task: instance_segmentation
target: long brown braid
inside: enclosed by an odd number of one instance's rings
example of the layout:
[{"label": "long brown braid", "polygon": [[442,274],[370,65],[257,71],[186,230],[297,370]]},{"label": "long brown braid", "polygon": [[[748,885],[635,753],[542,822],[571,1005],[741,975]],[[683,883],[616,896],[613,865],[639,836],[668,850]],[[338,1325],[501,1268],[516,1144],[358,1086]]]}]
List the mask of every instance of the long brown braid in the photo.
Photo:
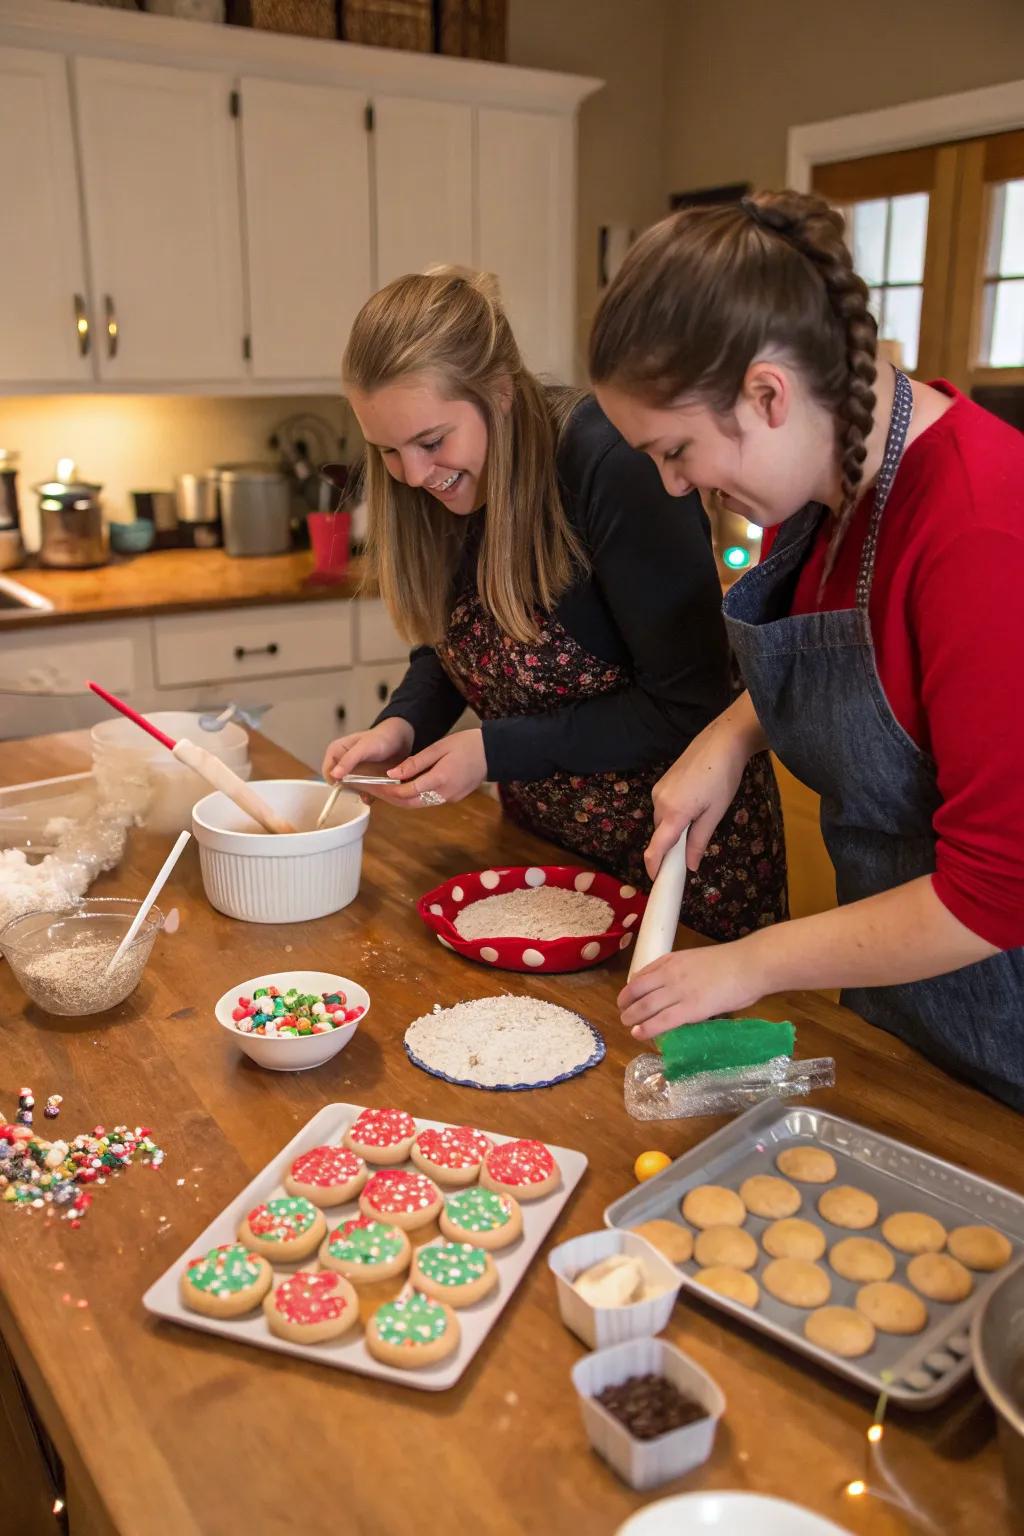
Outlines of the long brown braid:
[{"label": "long brown braid", "polygon": [[856,504],[875,409],[876,325],[868,306],[868,287],[853,269],[841,215],[819,198],[786,190],[742,199],[741,203],[684,210],[648,230],[635,244],[599,306],[590,337],[590,374],[596,384],[615,382],[663,406],[688,394],[704,399],[722,415],[732,413],[749,365],[760,356],[779,351],[799,368],[816,398],[835,416],[842,498],[822,580],[830,573]]}]

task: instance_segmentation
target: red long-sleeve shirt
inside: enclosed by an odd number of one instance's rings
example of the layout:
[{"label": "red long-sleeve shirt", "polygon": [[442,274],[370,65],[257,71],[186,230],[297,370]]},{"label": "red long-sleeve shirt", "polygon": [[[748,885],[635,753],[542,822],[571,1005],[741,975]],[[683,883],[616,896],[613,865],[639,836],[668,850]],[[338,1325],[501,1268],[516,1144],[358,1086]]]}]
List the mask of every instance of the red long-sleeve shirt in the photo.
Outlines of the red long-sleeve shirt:
[{"label": "red long-sleeve shirt", "polygon": [[[934,889],[945,906],[972,931],[1003,950],[1024,945],[1024,437],[940,380],[934,385],[955,403],[906,450],[882,518],[868,611],[880,680],[893,714],[916,744],[935,760],[941,803],[932,820],[937,839]],[[830,528],[820,528],[799,575],[791,613],[853,608],[859,563],[873,503],[871,492],[861,499],[822,596],[818,593]],[[766,531],[762,552],[767,555],[778,529]]]}]

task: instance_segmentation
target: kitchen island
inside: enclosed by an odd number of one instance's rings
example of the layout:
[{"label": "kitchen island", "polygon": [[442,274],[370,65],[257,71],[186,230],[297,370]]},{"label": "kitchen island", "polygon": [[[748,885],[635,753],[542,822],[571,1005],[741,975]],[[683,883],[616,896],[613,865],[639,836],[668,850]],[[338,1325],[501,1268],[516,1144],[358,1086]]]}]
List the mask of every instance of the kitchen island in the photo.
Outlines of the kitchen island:
[{"label": "kitchen island", "polygon": [[[864,1536],[931,1530],[1009,1536],[1011,1529],[990,1412],[968,1392],[926,1416],[889,1411],[883,1450],[891,1504],[842,1494],[863,1472],[872,1400],[683,1294],[666,1333],[716,1378],[728,1402],[711,1461],[688,1478],[644,1497],[629,1491],[588,1447],[568,1373],[584,1348],[560,1323],[552,1277],[540,1255],[462,1380],[445,1394],[422,1393],[229,1343],[147,1317],[140,1300],[147,1287],[269,1159],[324,1105],[345,1099],[552,1141],[586,1152],[591,1165],[546,1245],[601,1226],[605,1206],[632,1187],[634,1158],[651,1147],[678,1156],[723,1123],[719,1120],[637,1123],[623,1112],[622,1070],[638,1049],[621,1027],[614,1001],[628,961],[562,978],[488,973],[440,947],[415,914],[416,898],[448,875],[491,865],[558,862],[551,849],[505,822],[491,798],[478,793],[459,806],[405,813],[376,807],[367,839],[360,895],[348,909],[319,922],[273,928],[237,923],[212,910],[203,896],[195,847],[188,849],[160,903],[181,909],[180,931],[160,937],[139,991],[110,1015],[87,1020],[47,1018],[32,1007],[0,964],[3,1033],[0,1109],[12,1115],[21,1085],[65,1098],[53,1135],[126,1121],[148,1125],[167,1156],[161,1169],[134,1166],[100,1190],[80,1230],[46,1213],[0,1209],[0,1333],[65,1474],[73,1536],[261,1536],[331,1529],[358,1536],[407,1536],[421,1522],[490,1535],[610,1536],[630,1512],[655,1497],[700,1488],[746,1489],[791,1499]],[[801,1056],[835,1055],[838,1086],[817,1098],[831,1110],[1019,1189],[1021,1120],[1008,1109],[944,1075],[901,1043],[813,993],[768,998],[756,1011],[797,1021]],[[408,1062],[401,1039],[408,1021],[441,1004],[501,992],[526,993],[578,1010],[603,1032],[609,1049],[602,1065],[552,1090],[486,1095],[425,1076]],[[300,965],[337,971],[369,989],[373,1008],[348,1048],[325,1066],[302,1075],[264,1072],[242,1056],[211,1016],[214,999],[247,976]],[[3,1527],[27,1536],[55,1529],[10,1365],[4,1366],[0,1493]],[[88,739],[69,736],[0,744],[0,786],[87,767]],[[166,852],[166,841],[132,833],[121,867],[96,883],[94,893],[142,896]],[[255,738],[253,777],[306,776],[285,753]]]}]

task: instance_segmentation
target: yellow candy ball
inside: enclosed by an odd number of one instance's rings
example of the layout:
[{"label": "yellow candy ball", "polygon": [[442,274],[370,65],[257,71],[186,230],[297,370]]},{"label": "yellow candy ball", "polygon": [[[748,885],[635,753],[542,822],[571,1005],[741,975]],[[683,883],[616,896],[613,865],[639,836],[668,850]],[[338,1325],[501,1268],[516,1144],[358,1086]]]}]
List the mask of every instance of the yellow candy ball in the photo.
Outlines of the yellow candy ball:
[{"label": "yellow candy ball", "polygon": [[669,1156],[663,1152],[652,1150],[642,1153],[636,1160],[634,1166],[634,1174],[636,1179],[641,1182],[648,1180],[670,1166],[671,1160]]}]

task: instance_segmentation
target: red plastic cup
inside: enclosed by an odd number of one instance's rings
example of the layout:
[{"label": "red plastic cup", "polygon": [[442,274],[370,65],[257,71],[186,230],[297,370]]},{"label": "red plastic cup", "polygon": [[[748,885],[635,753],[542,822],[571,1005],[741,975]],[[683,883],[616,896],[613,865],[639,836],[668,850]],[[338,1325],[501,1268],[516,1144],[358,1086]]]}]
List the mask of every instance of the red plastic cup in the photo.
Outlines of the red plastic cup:
[{"label": "red plastic cup", "polygon": [[320,581],[329,581],[341,578],[348,569],[350,550],[351,514],[345,511],[335,512],[310,512],[307,516],[315,564],[312,579]]}]

